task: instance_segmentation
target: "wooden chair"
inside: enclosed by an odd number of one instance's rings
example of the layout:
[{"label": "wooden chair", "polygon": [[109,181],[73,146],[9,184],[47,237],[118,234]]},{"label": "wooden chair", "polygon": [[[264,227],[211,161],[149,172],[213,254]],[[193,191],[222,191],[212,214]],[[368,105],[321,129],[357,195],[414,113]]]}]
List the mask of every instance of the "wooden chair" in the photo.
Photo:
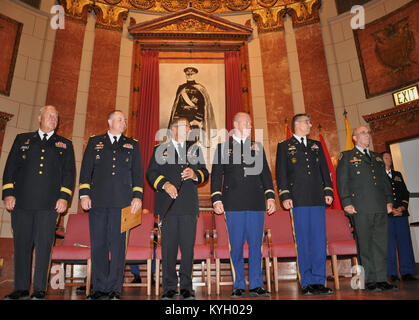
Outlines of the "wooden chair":
[{"label": "wooden chair", "polygon": [[[55,245],[52,250],[51,259],[51,263],[61,263],[62,274],[64,278],[62,280],[64,284],[66,280],[65,269],[66,264],[78,265],[85,264],[87,265],[87,275],[85,284],[86,286],[86,295],[90,295],[91,277],[90,239],[89,228],[89,221],[87,212],[69,215],[62,245]],[[71,276],[69,279],[70,281],[69,285],[74,286],[81,286],[80,282],[73,283],[73,280],[82,279]]]},{"label": "wooden chair", "polygon": [[277,211],[270,215],[265,215],[265,230],[267,230],[270,253],[273,262],[274,276],[274,282],[275,292],[278,292],[278,285],[279,281],[278,272],[278,259],[296,258],[296,251],[289,211]]},{"label": "wooden chair", "polygon": [[[216,291],[218,296],[220,293],[220,285],[231,285],[234,283],[231,281],[221,281],[221,259],[230,259],[230,252],[228,236],[227,228],[226,224],[225,215],[220,215],[214,214],[215,220],[215,230],[213,231],[214,243],[214,255],[216,267]],[[271,289],[270,270],[269,249],[264,237],[262,249],[262,257],[265,261],[266,275],[267,289],[270,293]],[[243,254],[244,258],[248,258],[249,252],[247,243],[246,241],[243,250]]]},{"label": "wooden chair", "polygon": [[337,261],[339,256],[344,258],[351,257],[352,259],[352,265],[357,265],[357,249],[355,241],[353,237],[349,223],[349,219],[347,218],[342,210],[326,209],[326,225],[327,247],[328,256],[331,256],[331,263],[335,287],[338,291],[340,289],[338,267]]},{"label": "wooden chair", "polygon": [[147,262],[147,283],[124,283],[123,286],[128,287],[147,287],[147,295],[151,295],[152,269],[151,271],[152,265],[154,242],[154,215],[151,213],[142,213],[142,221],[140,225],[130,230],[125,262],[127,264],[139,264],[145,261]]},{"label": "wooden chair", "polygon": [[[205,230],[204,215],[200,214],[197,221],[196,233],[196,237],[194,249],[194,263],[198,261],[201,262],[201,274],[202,282],[193,282],[194,285],[203,286],[207,286],[207,294],[211,296],[211,251],[209,230]],[[162,258],[160,236],[161,238],[160,232],[158,235],[158,242],[156,250],[156,271],[155,290],[155,294],[158,295],[160,288],[160,263]],[[181,257],[180,249],[178,249],[177,260],[180,261]],[[206,276],[203,275],[206,273]]]}]

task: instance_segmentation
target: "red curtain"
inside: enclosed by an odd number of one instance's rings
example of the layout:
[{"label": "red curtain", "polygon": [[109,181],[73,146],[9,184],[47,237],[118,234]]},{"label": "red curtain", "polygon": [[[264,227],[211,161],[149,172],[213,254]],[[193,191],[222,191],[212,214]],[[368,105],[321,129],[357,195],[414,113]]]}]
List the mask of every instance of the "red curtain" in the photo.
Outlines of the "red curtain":
[{"label": "red curtain", "polygon": [[241,82],[240,56],[238,51],[225,51],[225,89],[226,111],[226,128],[229,132],[233,127],[233,118],[236,113],[243,111],[243,107],[241,87]]},{"label": "red curtain", "polygon": [[[150,158],[151,158],[155,144],[155,136],[159,128],[159,60],[157,51],[143,51],[141,61],[140,90],[138,112],[138,117],[136,129],[136,138],[138,139],[143,163],[143,169],[145,174],[148,167]],[[154,189],[148,182],[144,174],[143,208],[152,211],[154,210]]]}]

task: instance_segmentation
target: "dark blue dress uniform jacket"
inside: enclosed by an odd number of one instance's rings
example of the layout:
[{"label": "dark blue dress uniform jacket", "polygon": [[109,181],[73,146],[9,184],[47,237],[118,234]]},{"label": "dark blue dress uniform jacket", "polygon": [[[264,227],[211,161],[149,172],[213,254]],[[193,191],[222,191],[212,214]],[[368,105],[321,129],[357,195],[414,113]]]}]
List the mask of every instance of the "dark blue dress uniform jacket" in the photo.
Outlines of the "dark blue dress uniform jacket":
[{"label": "dark blue dress uniform jacket", "polygon": [[133,198],[138,198],[142,199],[143,191],[143,177],[142,161],[138,142],[134,139],[121,135],[119,140],[114,147],[107,133],[91,137],[88,142],[84,155],[81,168],[80,177],[79,196],[88,195],[92,201],[92,207],[107,208],[122,208],[130,205]]},{"label": "dark blue dress uniform jacket", "polygon": [[16,204],[15,208],[19,209],[34,210],[55,210],[57,199],[66,199],[69,203],[73,191],[75,176],[75,164],[73,146],[71,141],[54,133],[46,142],[42,142],[37,131],[19,134],[16,137],[6,163],[3,178],[3,188],[2,198],[13,195],[16,199]]},{"label": "dark blue dress uniform jacket", "polygon": [[266,211],[266,205],[265,199],[275,199],[275,195],[271,173],[262,144],[257,142],[251,141],[248,137],[242,147],[250,150],[251,157],[262,156],[262,171],[258,174],[249,174],[248,169],[254,168],[256,164],[246,164],[242,152],[238,152],[238,157],[235,156],[236,150],[240,151],[241,145],[231,137],[227,142],[218,145],[214,156],[214,162],[212,166],[211,179],[211,195],[212,203],[218,201],[222,201],[225,211]]},{"label": "dark blue dress uniform jacket", "polygon": [[294,207],[301,206],[325,206],[325,196],[333,196],[333,189],[327,162],[320,142],[312,139],[307,139],[307,147],[302,144],[293,136],[289,139],[278,144],[276,162],[276,172],[278,188],[281,201],[292,199]]},{"label": "dark blue dress uniform jacket", "polygon": [[[203,183],[208,180],[209,174],[203,158],[201,149],[196,145],[186,144],[185,152],[179,157],[175,147],[170,139],[170,141],[159,145],[155,147],[147,171],[147,179],[156,191],[155,194],[155,214],[161,215],[160,217],[164,216],[173,200],[166,192],[163,187],[166,182],[170,182],[178,189],[179,193],[168,214],[173,215],[198,215],[199,209],[197,185]],[[179,192],[179,189],[182,181],[181,176],[181,172],[188,166],[193,169],[198,179],[196,182],[190,179],[184,181]]]},{"label": "dark blue dress uniform jacket", "polygon": [[[391,170],[392,178],[389,177],[390,182],[391,182],[393,194],[393,207],[396,208],[401,207],[399,206],[405,207],[403,211],[402,216],[409,216],[408,208],[409,202],[409,197],[410,195],[405,183],[402,175],[399,171]],[[392,213],[389,215],[393,215]]]}]

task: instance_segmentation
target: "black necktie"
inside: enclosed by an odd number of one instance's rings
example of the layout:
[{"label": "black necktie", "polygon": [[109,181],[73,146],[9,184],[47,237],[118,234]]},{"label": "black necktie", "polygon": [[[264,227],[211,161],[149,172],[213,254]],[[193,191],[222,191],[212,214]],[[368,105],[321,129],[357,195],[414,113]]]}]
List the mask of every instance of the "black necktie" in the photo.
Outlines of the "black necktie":
[{"label": "black necktie", "polygon": [[49,135],[46,133],[43,134],[42,142],[46,142],[47,141],[47,137]]},{"label": "black necktie", "polygon": [[117,143],[117,136],[113,136],[114,140],[112,144],[114,147]]},{"label": "black necktie", "polygon": [[304,141],[304,137],[302,137],[301,140],[301,144],[305,147]]},{"label": "black necktie", "polygon": [[365,149],[363,150],[366,157],[371,161],[371,158],[369,154],[367,149]]}]

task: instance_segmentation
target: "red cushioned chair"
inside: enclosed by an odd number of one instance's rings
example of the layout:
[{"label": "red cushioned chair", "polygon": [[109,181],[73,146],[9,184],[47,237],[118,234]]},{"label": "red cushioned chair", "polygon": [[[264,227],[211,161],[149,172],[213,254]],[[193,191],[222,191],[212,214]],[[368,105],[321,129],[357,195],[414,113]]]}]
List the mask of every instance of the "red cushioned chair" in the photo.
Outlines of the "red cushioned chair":
[{"label": "red cushioned chair", "polygon": [[270,215],[265,215],[265,230],[267,230],[268,236],[268,240],[270,251],[270,255],[273,261],[274,275],[274,280],[275,292],[278,292],[278,259],[296,258],[296,251],[292,227],[289,211],[277,211]]},{"label": "red cushioned chair", "polygon": [[[221,281],[221,259],[230,259],[230,255],[229,242],[226,224],[225,216],[223,213],[222,215],[214,214],[215,222],[215,230],[213,231],[214,243],[214,255],[216,266],[216,287],[217,295],[221,294],[220,293],[220,285],[231,285],[234,283],[231,281],[227,282],[225,281]],[[264,238],[262,249],[262,257],[265,261],[267,289],[270,293],[271,290],[270,272],[269,251],[269,247]],[[246,241],[243,247],[243,255],[246,260],[249,254],[248,245]]]},{"label": "red cushioned chair", "polygon": [[[209,230],[205,230],[205,224],[204,220],[206,215],[200,214],[197,221],[196,233],[196,237],[194,249],[194,261],[202,261],[201,266],[202,266],[201,273],[202,282],[193,282],[194,285],[201,286],[207,286],[207,294],[211,295],[211,252],[210,239]],[[160,262],[162,258],[161,249],[160,236],[160,232],[158,235],[158,245],[156,249],[156,269],[155,294],[158,295],[159,294],[160,278]],[[180,249],[178,249],[177,261],[180,261],[181,257]],[[205,265],[206,267],[206,281],[204,275],[205,273]]]},{"label": "red cushioned chair", "polygon": [[129,231],[129,238],[125,261],[126,264],[139,264],[147,260],[147,284],[139,283],[124,283],[123,286],[136,287],[147,287],[147,295],[151,295],[151,287],[152,271],[151,271],[153,255],[154,237],[154,223],[155,219],[153,213],[142,213],[142,220],[140,225],[134,228]]},{"label": "red cushioned chair", "polygon": [[352,257],[352,264],[357,265],[357,247],[350,228],[349,221],[342,210],[326,209],[326,223],[327,245],[328,256],[331,256],[332,268],[333,276],[336,290],[340,289],[339,282],[338,266],[337,263],[338,256],[347,257]]},{"label": "red cushioned chair", "polygon": [[[91,274],[90,242],[89,227],[88,213],[79,213],[77,214],[69,214],[63,241],[62,245],[55,245],[52,250],[51,262],[58,263],[62,263],[61,267],[63,268],[64,281],[65,283],[65,265],[68,264],[76,265],[81,264],[87,264],[86,296],[90,294]],[[75,283],[73,282],[76,278],[71,277],[69,285],[80,285],[80,283]]]}]

